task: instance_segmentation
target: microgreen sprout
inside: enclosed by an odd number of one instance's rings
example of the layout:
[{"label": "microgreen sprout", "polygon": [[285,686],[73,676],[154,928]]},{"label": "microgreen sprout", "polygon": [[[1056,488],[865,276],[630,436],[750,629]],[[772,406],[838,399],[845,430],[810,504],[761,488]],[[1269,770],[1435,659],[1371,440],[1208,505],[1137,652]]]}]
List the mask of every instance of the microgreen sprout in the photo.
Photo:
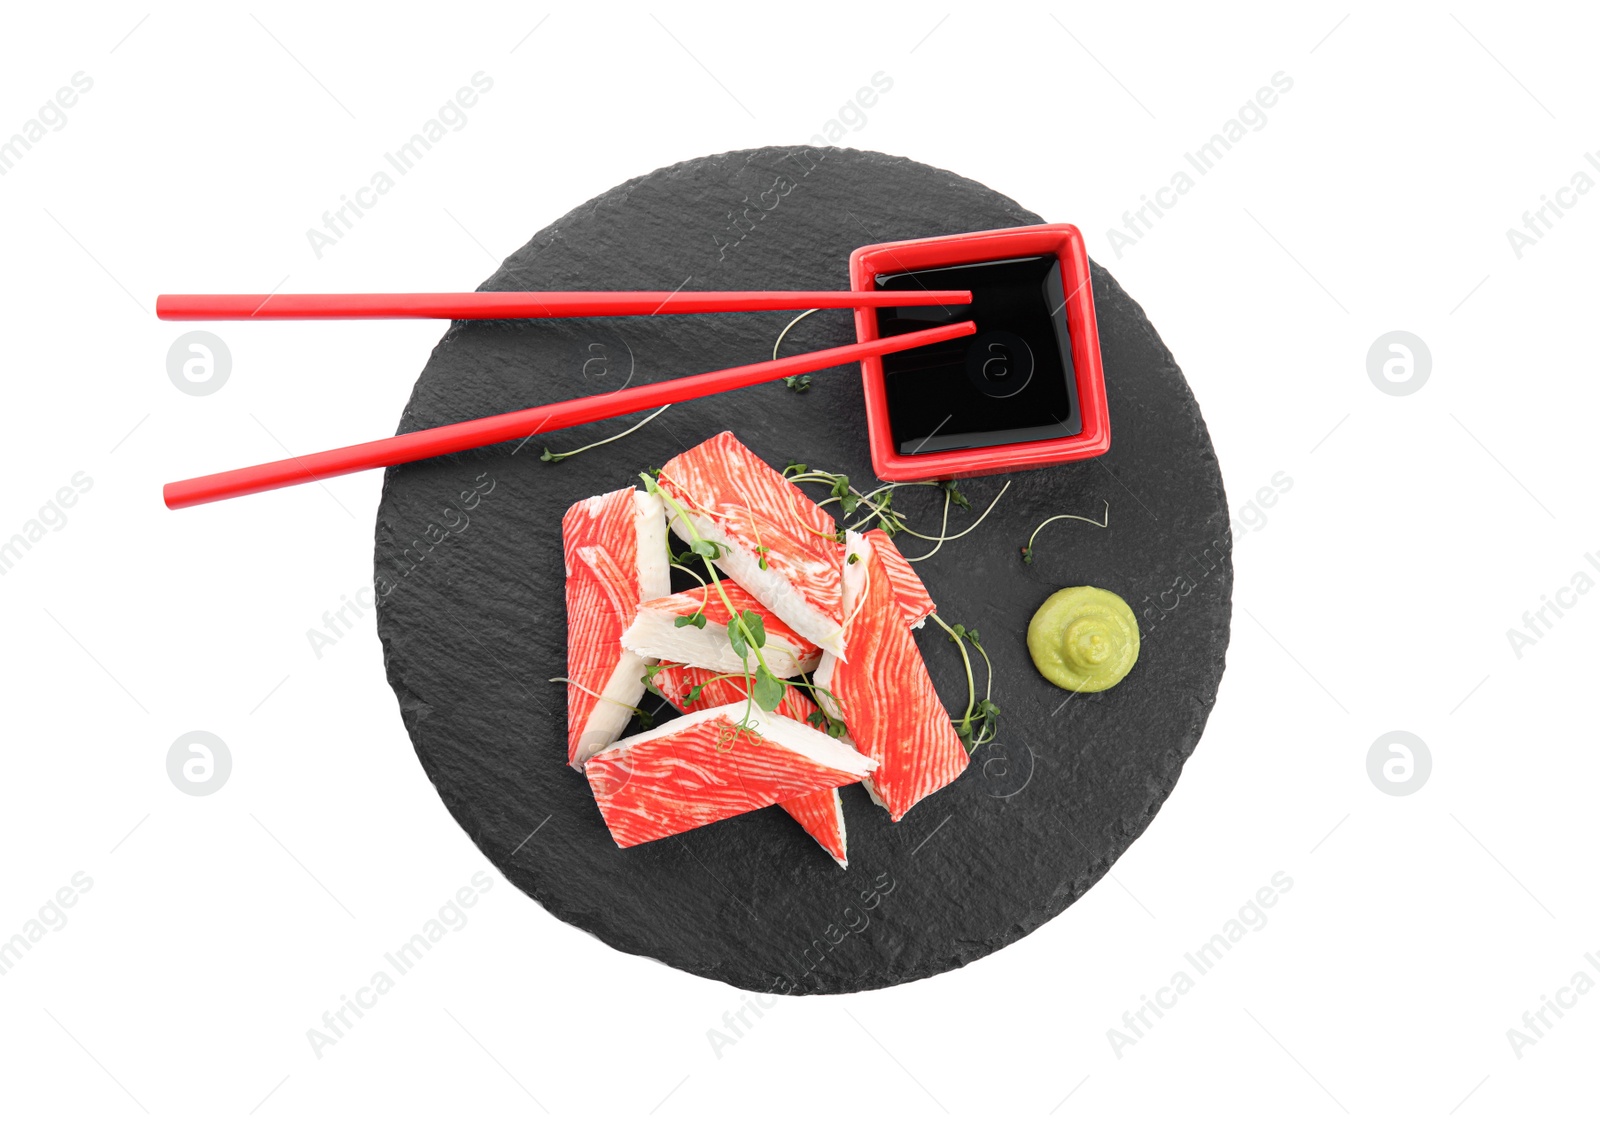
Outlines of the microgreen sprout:
[{"label": "microgreen sprout", "polygon": [[[752,610],[740,611],[735,607],[711,561],[721,558],[724,544],[694,535],[690,541],[690,554],[701,558],[711,588],[715,590],[729,617],[727,632],[730,645],[744,666],[744,675],[752,680],[748,682],[747,709],[732,738],[737,741],[740,731],[749,731],[755,737],[751,708],[759,707],[770,713],[782,702],[786,683],[774,675],[768,666],[762,648],[766,641],[765,624],[760,614]],[[693,534],[696,530],[689,513],[673,494],[661,488],[657,476],[642,474],[648,486],[675,512],[682,527]],[[751,658],[755,660],[756,670],[751,669]]]},{"label": "microgreen sprout", "polygon": [[[792,328],[805,318],[819,311],[816,309],[808,309],[790,320],[783,328],[775,341],[772,352],[772,359],[777,360],[780,347],[784,339]],[[782,378],[785,386],[798,393],[803,393],[809,390],[813,374],[805,373]]]},{"label": "microgreen sprout", "polygon": [[1100,528],[1107,528],[1109,524],[1109,501],[1103,501],[1104,509],[1102,522],[1094,522],[1091,518],[1070,514],[1060,514],[1049,518],[1042,522],[1033,532],[1027,544],[1021,548],[1022,560],[1025,565],[1032,565],[1034,558],[1033,544],[1040,532],[1051,523],[1061,520],[1074,520],[1090,524]]},{"label": "microgreen sprout", "polygon": [[[965,536],[970,533],[983,523],[1012,484],[1008,480],[980,516],[968,526],[957,533],[947,534],[942,531],[939,537],[928,537],[908,528],[903,531],[919,539],[936,542],[934,548],[927,553],[920,556],[906,558],[910,562],[925,560],[935,554],[947,543]],[[960,491],[946,491],[947,506],[953,501],[959,504],[966,499],[957,497]]]},{"label": "microgreen sprout", "polygon": [[[818,504],[824,507],[837,502],[845,515],[853,515],[860,509],[866,514],[847,528],[855,530],[875,521],[884,533],[893,537],[903,533],[933,543],[933,548],[925,554],[907,559],[913,562],[927,559],[938,552],[944,543],[969,534],[987,518],[1011,484],[1008,480],[979,518],[954,535],[948,532],[949,507],[953,504],[962,509],[971,509],[971,503],[955,481],[926,481],[882,485],[865,494],[853,487],[846,475],[837,475],[796,462],[789,462],[783,474],[790,482],[826,485],[830,494]],[[894,509],[894,490],[910,486],[922,486],[940,489],[945,494],[940,534],[932,537],[905,525],[906,514]],[[835,539],[844,540],[837,533]]]},{"label": "microgreen sprout", "polygon": [[860,497],[868,510],[866,515],[848,527],[853,531],[860,529],[876,520],[879,529],[891,537],[906,529],[900,520],[900,515],[894,510],[893,486],[882,486]]},{"label": "microgreen sprout", "polygon": [[557,453],[550,451],[548,447],[544,448],[539,461],[551,463],[557,463],[581,453],[615,441],[633,433],[658,416],[673,405],[668,404],[652,413],[638,423],[618,434],[570,451]]},{"label": "microgreen sprout", "polygon": [[[834,702],[838,699],[829,690],[810,681],[804,673],[793,679],[779,679],[759,669],[754,676],[747,673],[721,673],[710,676],[702,682],[683,687],[681,699],[673,701],[657,684],[658,677],[667,669],[683,669],[679,664],[656,663],[648,665],[641,680],[647,690],[685,712],[693,711],[691,707],[701,699],[706,689],[716,682],[727,680],[741,681],[745,697],[769,713],[779,709],[790,686],[810,691],[815,702],[825,696]],[[850,735],[844,722],[831,716],[818,705],[806,718],[806,722],[838,740]]]},{"label": "microgreen sprout", "polygon": [[733,614],[727,626],[730,644],[736,655],[744,658],[750,649],[758,650],[765,644],[766,638],[763,619],[760,614],[751,609]]},{"label": "microgreen sprout", "polygon": [[820,708],[816,708],[808,715],[807,720],[812,726],[822,730],[835,739],[841,739],[848,735],[848,730],[843,723],[831,717]]},{"label": "microgreen sprout", "polygon": [[[647,729],[653,727],[655,723],[655,717],[648,711],[636,706],[631,706],[596,692],[571,679],[563,677],[548,678],[551,683],[565,683],[599,700],[626,709],[641,722],[641,727]],[[646,681],[647,688],[650,683]]]},{"label": "microgreen sprout", "polygon": [[858,491],[852,490],[848,476],[840,474],[834,477],[830,496],[840,502],[842,512],[846,515],[853,514],[863,500]]},{"label": "microgreen sprout", "polygon": [[[982,745],[993,741],[997,734],[1000,709],[991,699],[993,672],[992,664],[980,641],[977,630],[960,624],[949,625],[936,614],[930,614],[931,618],[945,631],[959,648],[965,670],[969,696],[967,706],[960,719],[951,718],[969,754]],[[983,659],[987,670],[985,693],[981,699],[977,697],[973,672],[967,646],[969,642]]]}]

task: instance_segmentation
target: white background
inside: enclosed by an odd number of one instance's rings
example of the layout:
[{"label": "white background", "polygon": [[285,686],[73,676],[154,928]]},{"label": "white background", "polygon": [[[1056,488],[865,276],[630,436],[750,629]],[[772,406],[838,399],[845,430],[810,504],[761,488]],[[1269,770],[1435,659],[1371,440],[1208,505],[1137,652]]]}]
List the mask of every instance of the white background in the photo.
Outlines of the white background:
[{"label": "white background", "polygon": [[[449,6],[11,6],[1,36],[0,137],[82,70],[94,86],[0,181],[5,400],[0,540],[18,532],[80,470],[94,485],[0,582],[7,734],[0,814],[0,939],[19,928],[80,870],[94,885],[0,982],[0,1117],[9,1123],[531,1122],[588,1115],[685,1123],[903,1117],[1151,1122],[1203,1113],[1244,1123],[1569,1121],[1592,1102],[1600,991],[1585,996],[1519,1059],[1506,1035],[1600,950],[1594,871],[1594,650],[1600,595],[1588,594],[1519,656],[1506,633],[1600,554],[1594,508],[1596,192],[1517,258],[1505,234],[1600,151],[1592,78],[1596,24],[1575,6],[1457,7],[1000,7],[757,5],[559,10]],[[1239,524],[1233,641],[1216,711],[1171,800],[1104,882],[1029,938],[956,973],[873,995],[782,1000],[719,1060],[705,1034],[741,1001],[732,989],[613,952],[500,881],[425,961],[319,1061],[305,1035],[478,870],[493,871],[449,817],[415,761],[384,675],[371,619],[317,657],[305,633],[370,580],[377,473],[171,514],[160,503],[162,481],[388,434],[441,327],[433,323],[214,325],[234,357],[227,386],[202,398],[175,389],[164,358],[183,327],[153,318],[158,291],[471,289],[536,229],[620,180],[706,152],[810,139],[880,70],[894,83],[844,143],[903,155],[980,179],[1054,221],[1071,221],[1160,329],[1203,405]],[[467,121],[319,260],[304,236],[478,70],[494,79]],[[1119,257],[1105,235],[1280,70],[1294,88],[1156,227]],[[1120,1058],[1106,1036],[1279,870],[1294,887],[1222,962]],[[223,789],[196,799],[167,779],[168,745],[195,728],[221,736],[234,762]],[[1368,746],[1391,729],[1413,732],[1432,750],[1432,775],[1409,797],[1385,795],[1368,777]],[[1430,346],[1432,377],[1413,396],[1385,395],[1367,376],[1368,346],[1398,328]],[[1281,470],[1294,484],[1263,511],[1244,507]]]}]

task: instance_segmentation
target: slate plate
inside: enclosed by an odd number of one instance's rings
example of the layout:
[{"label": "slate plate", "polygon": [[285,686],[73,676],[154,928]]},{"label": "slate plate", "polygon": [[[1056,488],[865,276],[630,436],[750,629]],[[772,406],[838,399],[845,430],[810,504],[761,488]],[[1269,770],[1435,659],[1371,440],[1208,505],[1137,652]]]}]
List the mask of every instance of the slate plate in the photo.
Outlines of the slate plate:
[{"label": "slate plate", "polygon": [[[1098,265],[1092,274],[1111,408],[1113,450],[1100,460],[1010,476],[1011,488],[980,530],[918,566],[945,619],[980,628],[995,664],[993,697],[1003,711],[1000,741],[983,749],[962,777],[893,825],[857,786],[844,791],[851,866],[843,872],[777,807],[622,852],[612,844],[583,779],[565,765],[564,666],[565,623],[559,519],[573,501],[634,482],[636,473],[726,428],[776,466],[792,458],[872,482],[858,369],[822,372],[803,396],[776,384],[676,406],[629,438],[554,465],[539,460],[544,445],[565,451],[624,430],[631,418],[388,471],[376,527],[378,622],[388,674],[419,758],[452,815],[506,877],[557,916],[617,948],[756,992],[831,994],[884,987],[952,970],[1026,936],[1086,892],[1154,818],[1199,738],[1221,678],[1229,629],[1232,565],[1227,503],[1206,428],[1181,372],[1140,309]],[[769,149],[721,154],[662,169],[608,191],[542,230],[485,283],[483,289],[846,289],[848,252],[868,242],[1040,223],[1041,218],[972,180],[900,158],[851,150]],[[405,431],[764,358],[792,314],[453,324],[428,360],[401,421]],[[1023,637],[1031,613],[1054,589],[1086,583],[1120,592],[1145,621],[1139,666],[1107,694],[1072,697],[1044,681],[1030,665]],[[959,713],[967,695],[957,649],[931,624],[917,638],[947,705]],[[853,341],[848,313],[822,312],[795,326],[786,353]],[[1034,565],[1024,567],[1018,549],[1042,518],[1064,512],[1098,516],[1109,501],[1109,529],[1058,521],[1041,536]],[[902,489],[897,496],[915,529],[938,530],[942,495],[937,489]],[[1007,479],[995,476],[962,483],[976,508],[952,514],[952,528],[969,523]],[[926,549],[903,535],[908,555]]]}]

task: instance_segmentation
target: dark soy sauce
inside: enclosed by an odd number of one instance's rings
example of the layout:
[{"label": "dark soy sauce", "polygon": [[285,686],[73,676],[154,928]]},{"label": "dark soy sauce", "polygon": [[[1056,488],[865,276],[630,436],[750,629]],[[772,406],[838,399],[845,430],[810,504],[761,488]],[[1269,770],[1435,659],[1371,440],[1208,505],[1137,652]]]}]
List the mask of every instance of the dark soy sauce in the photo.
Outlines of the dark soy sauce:
[{"label": "dark soy sauce", "polygon": [[1045,255],[876,276],[877,287],[884,290],[967,289],[974,295],[971,306],[890,307],[878,311],[879,334],[886,337],[969,319],[976,323],[976,335],[882,357],[891,433],[898,452],[905,455],[967,449],[1078,435],[1081,430],[1060,266],[1055,255]]}]

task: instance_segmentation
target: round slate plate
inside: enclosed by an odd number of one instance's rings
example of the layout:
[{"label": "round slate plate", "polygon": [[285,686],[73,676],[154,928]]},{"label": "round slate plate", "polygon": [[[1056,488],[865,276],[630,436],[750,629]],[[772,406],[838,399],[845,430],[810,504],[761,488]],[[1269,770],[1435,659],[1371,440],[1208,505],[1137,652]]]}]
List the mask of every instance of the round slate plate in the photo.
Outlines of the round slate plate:
[{"label": "round slate plate", "polygon": [[[1203,420],[1178,367],[1138,307],[1098,265],[1092,275],[1112,417],[1113,450],[1103,459],[1010,476],[1011,488],[982,527],[918,566],[945,619],[978,628],[992,657],[1001,732],[959,779],[893,825],[857,786],[844,790],[851,867],[843,871],[777,807],[624,851],[612,844],[582,776],[565,766],[564,696],[565,624],[560,517],[575,500],[635,483],[637,473],[727,428],[773,465],[795,459],[872,482],[858,369],[821,372],[804,395],[775,384],[675,406],[630,437],[556,464],[540,461],[544,446],[566,451],[622,431],[630,418],[388,471],[376,529],[377,618],[389,677],[420,760],[452,815],[506,877],[553,913],[619,949],[756,992],[833,993],[886,987],[957,968],[1025,936],[1082,896],[1146,827],[1174,786],[1215,699],[1229,633],[1232,546],[1223,487]],[[658,170],[595,198],[540,232],[484,284],[484,289],[846,289],[848,252],[865,243],[1039,223],[1041,218],[972,180],[900,158],[854,151],[770,148],[717,155]],[[452,324],[423,370],[401,423],[402,432],[768,357],[791,313]],[[1145,621],[1140,663],[1118,688],[1073,698],[1032,669],[1023,638],[1031,614],[1052,590],[1084,583],[1120,592]],[[931,624],[917,639],[947,705],[959,713],[967,695],[957,648]],[[815,313],[789,333],[785,353],[853,341],[848,313]],[[935,488],[902,488],[896,496],[913,529],[937,531],[943,494]],[[1062,512],[1098,517],[1109,502],[1109,529],[1058,521],[1041,535],[1031,567],[1018,550],[1041,519]],[[969,523],[1008,479],[994,476],[961,483],[975,509],[952,511],[952,529]],[[927,547],[902,535],[908,556]]]}]

